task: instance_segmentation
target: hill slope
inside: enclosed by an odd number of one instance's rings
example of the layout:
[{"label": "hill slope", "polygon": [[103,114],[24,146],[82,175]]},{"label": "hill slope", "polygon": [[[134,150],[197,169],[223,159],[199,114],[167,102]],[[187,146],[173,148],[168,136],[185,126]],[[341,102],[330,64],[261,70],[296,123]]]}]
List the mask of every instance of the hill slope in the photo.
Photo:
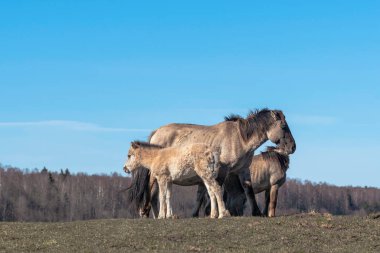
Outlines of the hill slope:
[{"label": "hill slope", "polygon": [[198,252],[239,252],[266,251],[272,252],[276,250],[283,251],[298,251],[307,252],[311,251],[336,252],[380,252],[380,218],[372,217],[342,216],[336,216],[317,214],[301,214],[303,215],[286,216],[274,218],[253,218],[249,217],[231,218],[221,220],[197,219],[164,220],[140,219],[132,220],[126,219],[98,220],[58,223],[32,223],[10,222],[0,223],[0,251],[5,252],[39,251],[60,252],[166,252],[179,252],[183,251]]}]

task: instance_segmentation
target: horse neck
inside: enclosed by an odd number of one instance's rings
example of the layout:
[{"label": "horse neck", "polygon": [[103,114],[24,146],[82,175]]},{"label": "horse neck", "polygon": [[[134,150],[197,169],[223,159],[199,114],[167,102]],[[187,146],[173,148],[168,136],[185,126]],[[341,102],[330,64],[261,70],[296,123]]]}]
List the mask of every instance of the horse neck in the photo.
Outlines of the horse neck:
[{"label": "horse neck", "polygon": [[255,150],[268,140],[267,133],[269,129],[273,123],[272,120],[271,121],[266,123],[267,124],[256,124],[256,127],[246,141],[245,144],[246,151],[251,151]]},{"label": "horse neck", "polygon": [[153,161],[156,156],[157,158],[157,156],[160,151],[160,149],[148,148],[141,148],[140,152],[140,163],[142,166],[150,169]]},{"label": "horse neck", "polygon": [[244,148],[246,152],[253,151],[255,150],[268,140],[266,133],[262,134],[259,134],[256,130],[250,137],[248,140],[244,142]]}]

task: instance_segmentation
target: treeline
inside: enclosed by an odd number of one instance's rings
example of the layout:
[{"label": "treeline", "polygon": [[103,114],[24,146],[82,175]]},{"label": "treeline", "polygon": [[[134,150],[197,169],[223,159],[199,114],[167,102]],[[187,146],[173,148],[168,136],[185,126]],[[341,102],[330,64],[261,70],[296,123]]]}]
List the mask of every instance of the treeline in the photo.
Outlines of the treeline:
[{"label": "treeline", "polygon": [[131,215],[125,205],[126,201],[123,199],[123,195],[118,192],[128,185],[128,179],[115,174],[111,176],[101,175],[95,175],[91,176],[84,174],[71,175],[68,170],[57,173],[53,173],[44,168],[41,172],[35,170],[30,172],[26,172],[13,168],[0,168],[0,221],[66,221],[105,218],[131,217]]},{"label": "treeline", "polygon": [[[68,169],[59,173],[50,172],[45,168],[40,171],[36,170],[30,171],[9,167],[0,166],[0,221],[66,221],[107,218],[134,218],[139,217],[132,206],[128,206],[125,191],[130,182],[129,178],[116,173],[109,175],[89,175],[81,173],[71,175]],[[366,214],[372,212],[380,211],[380,189],[375,188],[349,187],[338,187],[326,184],[318,184],[293,180],[288,180],[286,184],[280,188],[278,207],[278,215],[285,214],[314,211],[321,212],[328,212],[334,214]],[[173,211],[181,217],[190,217],[196,196],[196,187],[185,187],[175,186],[173,197]],[[264,201],[262,196],[258,196],[260,202]],[[245,212],[249,214],[249,206]]]},{"label": "treeline", "polygon": [[309,181],[300,182],[302,181],[292,179],[287,181],[279,190],[278,212],[283,214],[315,211],[318,212],[326,212],[337,215],[345,215],[356,214],[365,215],[369,213],[380,211],[380,189],[372,187],[352,187],[350,186],[340,187],[323,183],[313,183]]}]

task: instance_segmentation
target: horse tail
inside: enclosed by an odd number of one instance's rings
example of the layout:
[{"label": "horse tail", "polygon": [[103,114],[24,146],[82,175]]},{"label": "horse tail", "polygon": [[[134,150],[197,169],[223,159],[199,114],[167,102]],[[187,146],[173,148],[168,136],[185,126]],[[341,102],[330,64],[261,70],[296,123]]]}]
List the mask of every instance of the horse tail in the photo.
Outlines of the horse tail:
[{"label": "horse tail", "polygon": [[127,200],[138,210],[143,208],[150,197],[150,188],[149,184],[150,178],[151,175],[149,170],[145,168],[141,168],[137,170],[137,172],[132,175],[132,181],[130,186],[126,191]]}]

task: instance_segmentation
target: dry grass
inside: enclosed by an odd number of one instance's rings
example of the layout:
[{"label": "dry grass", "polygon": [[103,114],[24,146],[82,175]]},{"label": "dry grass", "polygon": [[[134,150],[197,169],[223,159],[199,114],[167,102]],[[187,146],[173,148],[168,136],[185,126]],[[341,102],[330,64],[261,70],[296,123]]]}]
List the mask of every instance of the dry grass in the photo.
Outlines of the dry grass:
[{"label": "dry grass", "polygon": [[153,220],[126,220],[121,219],[113,220],[97,220],[61,223],[31,223],[11,222],[0,223],[0,252],[96,252],[239,252],[271,252],[275,251],[286,252],[380,252],[380,218],[375,215],[367,217],[343,216],[334,216],[327,214],[310,213],[297,215],[279,217],[270,219],[245,217],[219,220],[201,219]]}]

